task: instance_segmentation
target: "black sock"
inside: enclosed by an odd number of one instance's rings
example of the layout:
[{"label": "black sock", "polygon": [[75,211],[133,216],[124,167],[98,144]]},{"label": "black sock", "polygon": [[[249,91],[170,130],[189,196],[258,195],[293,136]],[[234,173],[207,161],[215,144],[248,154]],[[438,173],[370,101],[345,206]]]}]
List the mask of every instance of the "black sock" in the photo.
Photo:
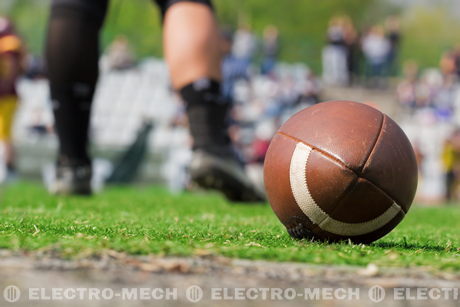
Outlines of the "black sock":
[{"label": "black sock", "polygon": [[[88,135],[91,106],[98,75],[99,43],[99,33],[107,7],[107,0],[98,0],[90,3],[98,9],[75,5],[75,1],[65,2],[56,1],[52,7],[48,30],[46,50],[47,65],[51,96],[55,120],[55,127],[59,142],[59,157],[58,162],[69,164],[86,164],[90,162],[88,151]],[[71,3],[66,5],[60,3]]]},{"label": "black sock", "polygon": [[186,110],[189,121],[190,132],[194,140],[193,150],[200,149],[211,152],[220,152],[223,148],[227,148],[231,146],[231,142],[228,133],[228,115],[230,107],[230,102],[223,99],[220,90],[220,82],[209,79],[200,79],[184,87],[179,91],[182,98],[186,104]]}]

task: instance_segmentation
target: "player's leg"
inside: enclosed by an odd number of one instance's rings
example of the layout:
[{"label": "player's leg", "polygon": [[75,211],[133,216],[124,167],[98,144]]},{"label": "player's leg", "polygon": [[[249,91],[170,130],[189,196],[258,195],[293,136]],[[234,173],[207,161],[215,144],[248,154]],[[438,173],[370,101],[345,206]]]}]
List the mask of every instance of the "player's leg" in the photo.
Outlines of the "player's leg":
[{"label": "player's leg", "polygon": [[194,154],[191,166],[192,180],[204,187],[222,191],[229,199],[239,201],[256,201],[263,200],[263,194],[254,187],[248,179],[234,153],[228,133],[228,113],[231,103],[222,98],[221,91],[221,47],[220,34],[211,4],[209,0],[181,1],[175,0],[165,1],[157,0],[161,7],[164,14],[164,47],[166,60],[170,70],[173,86],[180,94],[186,104],[186,109],[189,120],[190,131],[194,141]]},{"label": "player's leg", "polygon": [[212,10],[207,1],[202,3],[183,1],[171,6],[166,12],[164,19],[164,50],[174,88],[180,89],[200,79],[206,78],[217,83],[221,81],[221,61],[220,34]]},{"label": "player's leg", "polygon": [[46,55],[51,96],[55,120],[55,127],[59,142],[59,149],[57,165],[57,178],[54,192],[63,193],[90,194],[91,167],[91,160],[88,153],[88,135],[91,105],[98,76],[99,42],[99,33],[107,10],[108,0],[53,0],[48,28]]},{"label": "player's leg", "polygon": [[226,129],[226,116],[230,102],[222,100],[220,94],[221,64],[220,39],[216,23],[209,1],[201,3],[186,1],[171,1],[175,3],[167,9],[164,18],[164,46],[165,56],[170,72],[173,86],[180,94],[187,104],[187,111],[190,122],[190,127],[194,142],[194,148],[210,150],[231,144]]}]

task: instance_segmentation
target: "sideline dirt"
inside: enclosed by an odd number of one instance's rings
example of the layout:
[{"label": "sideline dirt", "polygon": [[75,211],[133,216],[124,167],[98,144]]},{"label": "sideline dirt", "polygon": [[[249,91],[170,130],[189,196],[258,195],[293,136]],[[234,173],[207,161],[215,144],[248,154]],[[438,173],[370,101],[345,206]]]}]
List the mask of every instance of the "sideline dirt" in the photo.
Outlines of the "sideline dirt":
[{"label": "sideline dirt", "polygon": [[[436,272],[420,269],[382,269],[372,265],[365,268],[338,266],[331,267],[294,263],[278,263],[274,262],[241,260],[210,256],[183,258],[148,256],[132,256],[112,251],[108,251],[97,257],[72,260],[64,260],[48,254],[33,253],[29,254],[0,250],[0,306],[149,306],[153,305],[170,306],[192,305],[186,291],[192,286],[199,286],[203,295],[197,306],[230,306],[236,303],[246,306],[354,306],[367,305],[375,300],[375,295],[368,292],[370,288],[377,285],[384,288],[385,295],[381,304],[387,306],[458,306],[460,298],[449,294],[449,299],[427,298],[415,299],[417,288],[427,289],[434,288],[460,288],[460,273]],[[49,300],[53,288],[84,288],[111,289],[112,293],[118,293],[124,288],[148,288],[177,289],[177,295],[170,300],[155,301],[151,299],[137,300],[114,297],[107,300],[99,299]],[[8,285],[16,285],[21,291],[21,299],[14,303],[9,303],[4,300],[3,291]],[[270,298],[271,292],[266,292],[264,297],[260,291],[266,288],[292,289],[288,296]],[[405,300],[394,300],[394,288],[404,288]],[[28,300],[29,289],[38,289],[34,294],[41,296],[41,300]],[[236,291],[241,291],[246,299],[239,300]],[[310,298],[305,297],[305,288],[310,289]],[[248,299],[248,288],[255,288]],[[320,295],[316,296],[315,288],[320,288]],[[338,288],[346,289],[339,293],[333,292]],[[382,299],[382,293],[377,293],[378,299]],[[297,296],[292,298],[292,292],[296,292]],[[347,293],[351,294],[350,299],[346,298]]]}]

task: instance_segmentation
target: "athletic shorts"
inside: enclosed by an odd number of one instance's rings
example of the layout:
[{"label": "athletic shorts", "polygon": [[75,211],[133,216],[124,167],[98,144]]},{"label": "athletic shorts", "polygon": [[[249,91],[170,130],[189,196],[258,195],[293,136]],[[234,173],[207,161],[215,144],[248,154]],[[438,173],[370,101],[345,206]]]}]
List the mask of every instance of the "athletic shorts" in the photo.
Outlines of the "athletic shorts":
[{"label": "athletic shorts", "polygon": [[[52,7],[54,8],[58,6],[74,7],[85,11],[89,18],[94,18],[102,24],[102,22],[107,12],[109,0],[52,0]],[[189,2],[200,3],[209,7],[213,10],[212,0],[152,0],[157,4],[161,12],[162,16],[164,16],[168,8],[175,4],[179,2]],[[137,1],[135,0],[125,0],[128,1]]]},{"label": "athletic shorts", "polygon": [[163,16],[164,16],[167,9],[174,4],[180,2],[191,2],[200,3],[208,6],[211,8],[213,8],[211,0],[155,0],[161,11],[162,15]]},{"label": "athletic shorts", "polygon": [[13,120],[17,106],[18,97],[14,96],[0,97],[0,141],[9,141],[11,140]]}]

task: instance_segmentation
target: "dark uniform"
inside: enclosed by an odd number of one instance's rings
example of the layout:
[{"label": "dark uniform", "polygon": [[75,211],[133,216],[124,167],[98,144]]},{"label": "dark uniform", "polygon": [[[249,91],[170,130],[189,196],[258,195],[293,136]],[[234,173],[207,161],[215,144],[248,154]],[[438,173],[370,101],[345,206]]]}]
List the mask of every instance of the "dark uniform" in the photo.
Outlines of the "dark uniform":
[{"label": "dark uniform", "polygon": [[[99,35],[108,7],[108,0],[53,0],[48,30],[46,53],[50,91],[55,119],[55,127],[59,141],[59,150],[55,186],[49,190],[58,194],[91,194],[91,161],[88,151],[88,134],[91,106],[98,76],[99,44]],[[264,201],[264,196],[248,179],[233,150],[228,131],[228,117],[230,102],[222,98],[220,80],[214,80],[205,76],[177,90],[186,105],[186,112],[189,119],[189,129],[194,141],[193,146],[193,157],[190,167],[190,176],[193,181],[204,188],[218,190],[225,194],[231,201]],[[212,9],[211,0],[156,0],[163,17],[172,5],[181,2],[192,2],[201,4]]]}]

